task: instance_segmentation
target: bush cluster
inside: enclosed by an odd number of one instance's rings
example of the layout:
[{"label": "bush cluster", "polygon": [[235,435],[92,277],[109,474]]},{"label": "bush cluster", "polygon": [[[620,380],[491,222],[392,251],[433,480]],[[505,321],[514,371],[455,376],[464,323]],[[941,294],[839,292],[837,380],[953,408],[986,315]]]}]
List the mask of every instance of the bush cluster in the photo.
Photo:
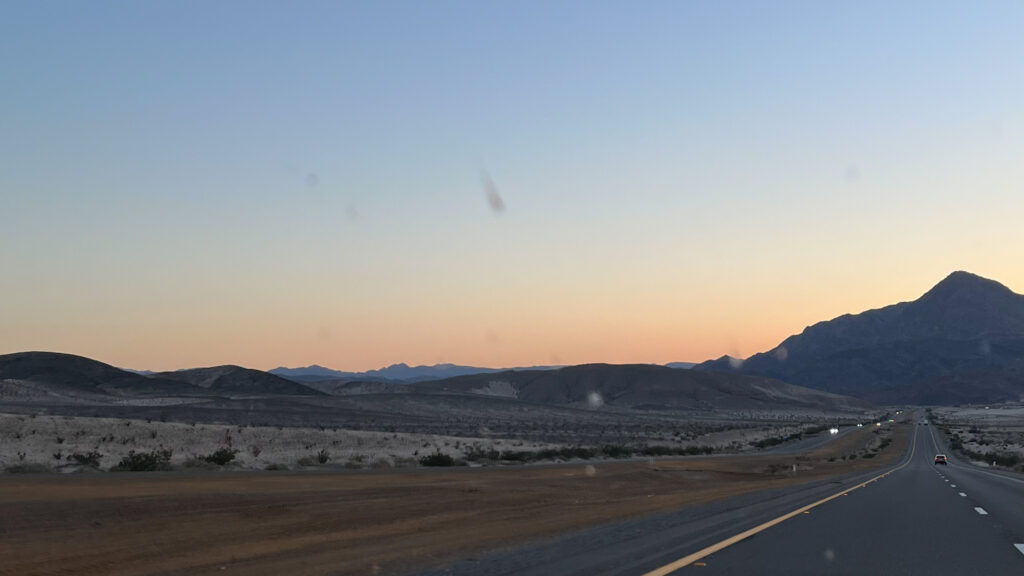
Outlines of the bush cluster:
[{"label": "bush cluster", "polygon": [[98,468],[100,465],[100,461],[103,455],[97,451],[91,451],[86,453],[73,453],[67,456],[67,460],[74,462],[77,464],[94,468]]},{"label": "bush cluster", "polygon": [[172,451],[168,449],[163,450],[154,450],[150,452],[141,453],[130,451],[111,471],[159,471],[171,469],[170,462]]},{"label": "bush cluster", "polygon": [[652,457],[657,456],[675,456],[709,454],[714,452],[715,448],[711,446],[647,446],[633,447],[615,444],[607,444],[598,448],[578,447],[550,448],[531,451],[499,451],[494,449],[486,450],[471,449],[464,453],[465,460],[472,462],[480,461],[530,462],[550,460],[591,459],[602,457],[619,459],[640,456]]},{"label": "bush cluster", "polygon": [[210,454],[200,458],[206,462],[222,466],[234,460],[236,455],[239,451],[235,449],[223,447]]},{"label": "bush cluster", "polygon": [[441,453],[439,450],[431,454],[421,457],[419,460],[420,465],[425,466],[437,466],[446,467],[455,465],[455,460],[451,456]]}]

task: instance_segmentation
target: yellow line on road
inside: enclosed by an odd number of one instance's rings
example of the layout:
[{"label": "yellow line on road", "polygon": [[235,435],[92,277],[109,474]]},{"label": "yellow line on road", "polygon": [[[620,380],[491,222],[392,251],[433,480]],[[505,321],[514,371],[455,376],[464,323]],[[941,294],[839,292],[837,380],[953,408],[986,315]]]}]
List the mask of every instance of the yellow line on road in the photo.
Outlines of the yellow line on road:
[{"label": "yellow line on road", "polygon": [[863,487],[905,467],[912,461],[916,448],[917,429],[915,426],[910,455],[904,463],[886,472],[853,487],[844,490],[754,527],[652,571],[646,573],[642,576],[665,576],[677,570],[693,563],[725,548],[763,531],[795,516],[805,513],[811,509]]}]

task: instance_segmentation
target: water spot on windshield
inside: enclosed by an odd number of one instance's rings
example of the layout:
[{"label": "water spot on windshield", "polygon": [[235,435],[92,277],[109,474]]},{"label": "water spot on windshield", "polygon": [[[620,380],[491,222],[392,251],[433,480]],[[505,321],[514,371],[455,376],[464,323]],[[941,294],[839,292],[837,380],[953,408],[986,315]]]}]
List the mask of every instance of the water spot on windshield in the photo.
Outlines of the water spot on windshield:
[{"label": "water spot on windshield", "polygon": [[487,200],[492,211],[496,214],[501,214],[505,209],[505,204],[502,198],[498,192],[497,187],[489,175],[484,171],[481,175],[481,180],[486,196]]}]

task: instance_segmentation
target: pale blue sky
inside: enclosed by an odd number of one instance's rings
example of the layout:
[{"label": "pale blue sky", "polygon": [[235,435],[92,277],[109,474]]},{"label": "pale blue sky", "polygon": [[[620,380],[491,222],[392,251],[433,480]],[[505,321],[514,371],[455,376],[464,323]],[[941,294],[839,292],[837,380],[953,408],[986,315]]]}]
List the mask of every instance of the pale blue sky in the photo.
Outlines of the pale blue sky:
[{"label": "pale blue sky", "polygon": [[[765,349],[811,322],[915,297],[955,268],[970,269],[1021,290],[1024,132],[1024,3],[649,2],[404,2],[6,2],[0,5],[0,292],[0,353],[43,348],[87,354],[126,366],[161,368],[233,362],[259,367],[316,362],[344,368],[441,361],[498,365],[561,362],[699,360],[724,353],[746,355]],[[484,171],[494,180],[508,209],[493,215],[480,184]]]}]

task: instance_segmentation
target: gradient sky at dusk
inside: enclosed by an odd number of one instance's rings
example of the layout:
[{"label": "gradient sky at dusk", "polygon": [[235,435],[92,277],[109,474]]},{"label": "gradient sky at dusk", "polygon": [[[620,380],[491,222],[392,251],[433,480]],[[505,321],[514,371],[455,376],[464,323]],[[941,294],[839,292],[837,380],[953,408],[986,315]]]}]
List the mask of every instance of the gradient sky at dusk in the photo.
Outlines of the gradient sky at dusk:
[{"label": "gradient sky at dusk", "polygon": [[[1024,292],[1024,10],[1022,2],[90,2],[11,1],[0,4],[0,351],[49,350],[80,354],[123,367],[165,369],[233,363],[262,369],[315,363],[359,371],[398,362],[512,365],[692,361],[764,351],[811,323],[918,297],[953,270],[968,270]],[[489,202],[486,181],[492,181],[505,209]]]}]

